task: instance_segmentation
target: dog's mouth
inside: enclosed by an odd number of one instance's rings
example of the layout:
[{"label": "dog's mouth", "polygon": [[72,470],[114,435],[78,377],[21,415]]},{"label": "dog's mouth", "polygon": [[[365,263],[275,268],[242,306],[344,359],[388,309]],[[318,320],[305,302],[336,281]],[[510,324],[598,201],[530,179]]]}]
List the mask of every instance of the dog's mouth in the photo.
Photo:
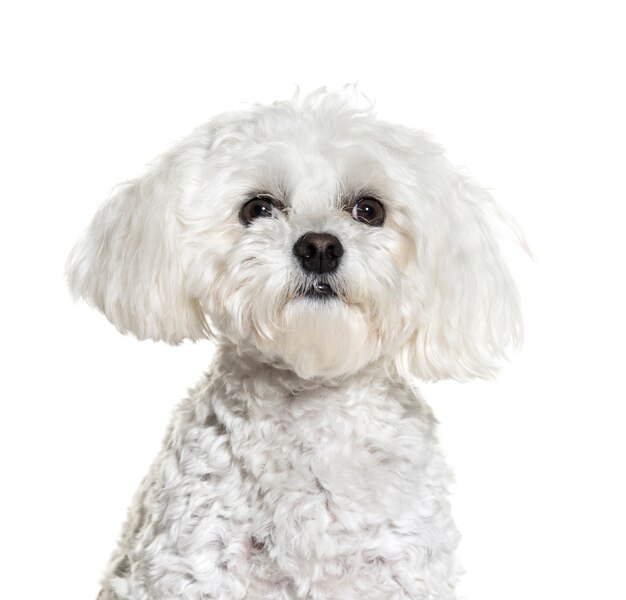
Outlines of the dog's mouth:
[{"label": "dog's mouth", "polygon": [[314,281],[309,285],[300,289],[296,295],[298,297],[316,300],[326,300],[336,298],[337,294],[331,285],[325,281],[322,280],[318,281]]}]

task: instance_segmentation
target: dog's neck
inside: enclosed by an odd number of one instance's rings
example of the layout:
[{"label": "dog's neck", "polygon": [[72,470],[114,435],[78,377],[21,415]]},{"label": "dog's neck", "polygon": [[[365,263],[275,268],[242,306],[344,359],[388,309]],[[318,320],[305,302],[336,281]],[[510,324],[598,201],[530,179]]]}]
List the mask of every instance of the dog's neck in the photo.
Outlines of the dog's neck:
[{"label": "dog's neck", "polygon": [[[432,420],[428,409],[420,400],[416,389],[408,381],[390,376],[383,362],[369,364],[358,372],[335,379],[303,379],[292,371],[260,359],[257,353],[244,352],[230,344],[219,344],[212,369],[199,392],[199,397],[208,402],[217,420],[233,438],[252,436],[252,423],[263,437],[265,429],[279,423],[288,430],[293,425],[298,428],[308,420],[315,431],[325,427],[333,431],[343,423],[346,431],[352,431],[351,423],[366,415],[377,414],[384,420],[391,414],[400,415],[408,413],[420,416],[429,427]],[[370,423],[367,427],[378,427]]]},{"label": "dog's neck", "polygon": [[270,361],[257,351],[250,349],[243,349],[227,342],[219,342],[212,371],[224,381],[228,381],[235,386],[239,385],[270,388],[281,394],[294,397],[306,392],[329,390],[345,387],[360,387],[364,385],[372,385],[385,382],[387,386],[393,380],[398,380],[391,375],[387,366],[382,360],[374,363],[369,364],[357,372],[330,379],[321,377],[308,379],[301,378],[292,370],[285,365],[277,361]]}]

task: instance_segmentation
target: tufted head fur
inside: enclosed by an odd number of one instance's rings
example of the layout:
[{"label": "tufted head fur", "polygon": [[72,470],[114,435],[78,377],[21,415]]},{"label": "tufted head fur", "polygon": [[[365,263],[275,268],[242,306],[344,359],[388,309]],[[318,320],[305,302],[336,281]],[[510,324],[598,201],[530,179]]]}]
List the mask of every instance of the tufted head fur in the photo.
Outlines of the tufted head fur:
[{"label": "tufted head fur", "polygon": [[[428,379],[488,377],[509,348],[520,341],[521,327],[517,292],[499,251],[495,231],[498,222],[509,222],[486,192],[450,164],[439,147],[421,132],[378,120],[369,104],[365,107],[348,93],[328,93],[322,90],[306,96],[217,116],[156,161],[144,176],[122,185],[102,207],[68,260],[68,279],[74,294],[96,305],[120,331],[175,344],[187,338],[215,337],[305,378],[336,378],[358,371],[370,363],[383,361],[391,372]],[[306,233],[326,233],[340,241],[342,253],[334,270],[306,269],[293,247]],[[381,223],[370,221],[364,199],[380,211]]]}]

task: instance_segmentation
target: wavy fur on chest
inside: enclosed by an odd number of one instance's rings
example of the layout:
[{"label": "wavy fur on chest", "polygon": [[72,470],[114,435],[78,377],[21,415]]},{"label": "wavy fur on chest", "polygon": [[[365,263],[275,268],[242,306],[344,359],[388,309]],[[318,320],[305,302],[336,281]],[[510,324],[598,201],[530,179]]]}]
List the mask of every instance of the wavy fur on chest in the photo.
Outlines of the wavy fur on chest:
[{"label": "wavy fur on chest", "polygon": [[448,474],[435,443],[433,416],[407,386],[392,383],[379,372],[359,376],[336,386],[310,384],[295,388],[274,369],[244,370],[239,376],[218,361],[215,371],[178,407],[162,450],[139,491],[105,585],[115,599],[136,600],[180,598],[253,599],[451,598],[455,575],[450,555],[458,538],[451,524],[446,496]]}]

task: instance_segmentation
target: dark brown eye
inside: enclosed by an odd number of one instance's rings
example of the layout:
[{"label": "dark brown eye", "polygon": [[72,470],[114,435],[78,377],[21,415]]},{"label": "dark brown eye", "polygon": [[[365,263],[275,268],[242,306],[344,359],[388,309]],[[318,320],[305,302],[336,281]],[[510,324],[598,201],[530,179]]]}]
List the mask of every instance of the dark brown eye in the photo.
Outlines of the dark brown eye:
[{"label": "dark brown eye", "polygon": [[359,199],[351,209],[351,215],[355,220],[366,224],[370,226],[382,226],[385,219],[385,211],[383,206],[377,199],[366,197]]},{"label": "dark brown eye", "polygon": [[240,218],[244,225],[248,226],[256,219],[270,217],[274,216],[275,208],[272,197],[266,196],[257,196],[244,204],[240,212]]}]

